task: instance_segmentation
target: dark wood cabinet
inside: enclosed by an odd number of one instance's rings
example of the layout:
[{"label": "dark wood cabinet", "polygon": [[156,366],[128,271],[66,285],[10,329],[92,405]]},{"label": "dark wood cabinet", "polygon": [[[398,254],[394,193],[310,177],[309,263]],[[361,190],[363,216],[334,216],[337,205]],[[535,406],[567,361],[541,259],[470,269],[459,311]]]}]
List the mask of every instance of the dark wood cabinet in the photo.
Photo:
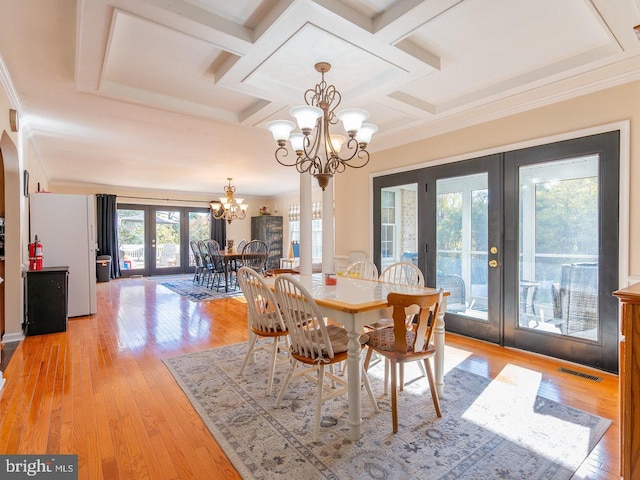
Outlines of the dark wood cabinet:
[{"label": "dark wood cabinet", "polygon": [[640,395],[640,282],[636,284],[613,293],[622,304],[622,313],[620,330],[621,338],[619,353],[620,355],[619,374],[620,392],[619,397],[620,409],[620,475],[626,480],[632,480],[640,478],[640,411],[637,407],[637,402]]},{"label": "dark wood cabinet", "polygon": [[35,335],[60,332],[66,331],[68,312],[68,267],[48,267],[41,270],[27,272],[25,284],[25,335]]},{"label": "dark wood cabinet", "polygon": [[264,241],[269,247],[269,253],[266,266],[267,270],[280,268],[280,262],[283,252],[283,216],[263,215],[265,216],[256,216],[251,218],[251,239]]}]

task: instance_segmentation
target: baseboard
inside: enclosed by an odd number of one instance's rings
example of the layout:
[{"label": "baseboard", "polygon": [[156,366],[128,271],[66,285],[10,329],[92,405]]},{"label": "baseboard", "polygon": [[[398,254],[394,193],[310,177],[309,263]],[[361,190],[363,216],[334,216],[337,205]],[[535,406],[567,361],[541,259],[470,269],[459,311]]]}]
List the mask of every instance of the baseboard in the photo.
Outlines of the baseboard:
[{"label": "baseboard", "polygon": [[2,343],[6,343],[17,342],[24,340],[25,338],[24,334],[16,332],[16,333],[5,334],[2,338]]}]

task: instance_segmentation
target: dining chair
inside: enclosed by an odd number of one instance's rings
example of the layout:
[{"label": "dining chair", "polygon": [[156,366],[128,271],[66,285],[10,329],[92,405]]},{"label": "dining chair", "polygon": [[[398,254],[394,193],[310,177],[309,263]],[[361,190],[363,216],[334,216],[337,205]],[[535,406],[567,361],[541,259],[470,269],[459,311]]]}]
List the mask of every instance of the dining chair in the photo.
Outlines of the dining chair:
[{"label": "dining chair", "polygon": [[344,273],[344,276],[351,277],[355,277],[363,279],[372,280],[378,280],[378,272],[377,268],[375,264],[369,260],[359,260],[348,265]]},{"label": "dining chair", "polygon": [[226,280],[227,273],[225,269],[225,264],[220,252],[219,244],[214,239],[209,239],[204,241],[209,254],[210,261],[211,281],[211,288],[212,290],[215,284],[216,291],[219,291],[220,287],[225,287],[222,283],[222,279]]},{"label": "dining chair", "polygon": [[200,251],[198,246],[198,242],[195,240],[190,240],[189,245],[190,243],[190,248],[194,259],[195,269],[194,276],[192,280],[195,283],[200,283],[201,276],[203,275],[204,265]]},{"label": "dining chair", "polygon": [[268,245],[264,242],[260,240],[252,240],[246,244],[242,251],[242,266],[251,267],[259,273],[264,273],[269,250]]},{"label": "dining chair", "polygon": [[207,286],[209,285],[209,281],[213,275],[213,265],[209,251],[205,240],[197,242],[199,252],[202,260],[203,266],[202,274],[200,280],[200,284]]},{"label": "dining chair", "polygon": [[[415,264],[408,262],[397,262],[390,265],[383,270],[379,277],[379,281],[400,285],[424,287],[424,277],[421,271]],[[373,330],[387,327],[393,325],[393,319],[385,318],[379,320],[374,324],[365,326],[369,329]],[[389,362],[385,360],[384,393],[386,394],[389,380],[388,376],[389,368]],[[400,388],[402,391],[404,384],[404,366],[400,365]],[[407,324],[411,323],[413,316],[408,315],[406,319]],[[419,365],[424,376],[427,372],[422,368],[422,364]]]},{"label": "dining chair", "polygon": [[[398,385],[397,376],[398,366],[411,361],[423,360],[437,417],[442,416],[430,360],[436,353],[435,347],[432,343],[433,333],[439,308],[444,293],[441,288],[437,293],[418,295],[405,294],[394,292],[389,293],[387,297],[388,303],[393,309],[393,325],[385,328],[369,332],[368,349],[363,368],[368,369],[371,357],[374,351],[388,359],[391,365],[391,388],[393,433],[398,432],[398,418],[397,405]],[[408,316],[415,316],[416,321],[407,324],[406,320]]]},{"label": "dining chair", "polygon": [[415,264],[407,262],[396,262],[385,268],[380,275],[379,280],[388,283],[424,287],[424,277],[420,269]]},{"label": "dining chair", "polygon": [[[347,381],[342,377],[334,374],[332,366],[347,359],[347,350],[348,338],[346,329],[327,322],[321,314],[317,304],[306,288],[291,275],[284,274],[277,277],[275,281],[276,294],[290,338],[291,367],[281,388],[274,407],[279,408],[292,378],[304,377],[316,384],[317,391],[316,395],[315,418],[312,440],[318,442],[323,402],[347,393]],[[362,375],[363,382],[376,412],[379,410],[365,370],[363,368]],[[359,337],[363,348],[366,343],[368,336],[364,334]],[[298,364],[308,366],[296,371]],[[326,365],[331,368],[325,372]]]},{"label": "dining chair", "polygon": [[[238,282],[247,302],[248,314],[252,334],[240,372],[242,376],[249,359],[253,357],[260,351],[267,351],[271,354],[267,389],[267,396],[271,395],[273,381],[279,356],[285,361],[289,361],[288,350],[288,333],[278,304],[273,293],[260,275],[254,270],[248,267],[241,267],[237,273]],[[265,343],[260,344],[260,339],[268,339],[272,340],[271,344]]]}]

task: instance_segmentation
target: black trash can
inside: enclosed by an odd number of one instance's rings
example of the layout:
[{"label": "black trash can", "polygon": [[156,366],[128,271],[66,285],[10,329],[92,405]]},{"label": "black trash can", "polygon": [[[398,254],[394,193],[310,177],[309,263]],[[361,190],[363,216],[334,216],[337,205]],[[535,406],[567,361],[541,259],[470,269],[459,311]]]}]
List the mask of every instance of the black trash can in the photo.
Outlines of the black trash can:
[{"label": "black trash can", "polygon": [[111,255],[102,255],[97,257],[96,263],[97,263],[96,267],[97,279],[98,282],[110,282],[111,260]]}]

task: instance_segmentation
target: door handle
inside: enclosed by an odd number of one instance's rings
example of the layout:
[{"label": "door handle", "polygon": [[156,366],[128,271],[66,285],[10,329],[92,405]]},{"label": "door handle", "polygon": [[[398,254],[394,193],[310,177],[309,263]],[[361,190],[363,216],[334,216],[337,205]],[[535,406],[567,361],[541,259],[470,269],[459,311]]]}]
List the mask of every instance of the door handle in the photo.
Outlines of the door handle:
[{"label": "door handle", "polygon": [[490,260],[488,264],[490,268],[496,268],[498,265],[498,261],[496,260]]}]

